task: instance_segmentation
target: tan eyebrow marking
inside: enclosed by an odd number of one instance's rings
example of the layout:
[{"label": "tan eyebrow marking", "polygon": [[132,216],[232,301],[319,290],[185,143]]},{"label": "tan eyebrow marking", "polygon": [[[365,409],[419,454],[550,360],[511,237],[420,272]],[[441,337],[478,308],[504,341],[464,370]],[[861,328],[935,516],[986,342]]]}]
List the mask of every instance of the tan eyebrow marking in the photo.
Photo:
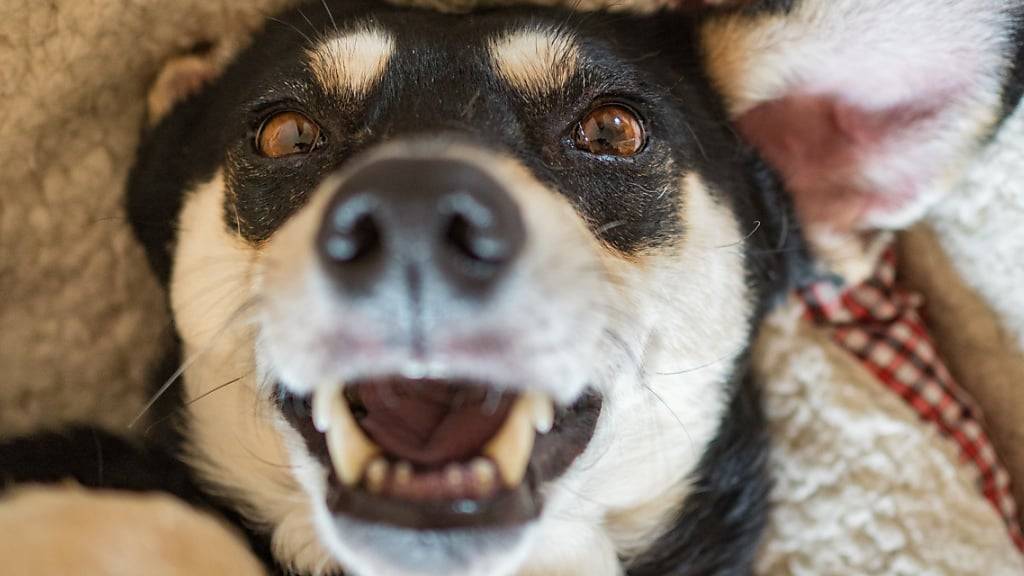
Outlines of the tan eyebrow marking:
[{"label": "tan eyebrow marking", "polygon": [[337,37],[326,40],[308,52],[310,67],[316,79],[329,93],[341,95],[358,96],[366,95],[383,76],[394,52],[395,46],[393,36],[377,28],[368,27],[349,32]]},{"label": "tan eyebrow marking", "polygon": [[542,96],[566,87],[576,72],[580,58],[579,48],[570,35],[556,30],[533,29],[511,33],[492,40],[489,47],[492,62],[500,76],[514,88],[530,96]]}]

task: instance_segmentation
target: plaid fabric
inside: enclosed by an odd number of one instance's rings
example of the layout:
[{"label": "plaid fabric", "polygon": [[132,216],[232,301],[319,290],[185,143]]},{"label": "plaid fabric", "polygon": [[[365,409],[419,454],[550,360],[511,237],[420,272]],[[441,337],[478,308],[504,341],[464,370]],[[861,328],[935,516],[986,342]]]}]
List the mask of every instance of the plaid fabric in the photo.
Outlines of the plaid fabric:
[{"label": "plaid fabric", "polygon": [[976,472],[979,489],[1005,521],[1011,537],[1019,549],[1024,553],[1024,540],[1009,477],[982,426],[983,419],[975,403],[955,381],[939,357],[918,310],[922,304],[920,296],[902,291],[896,286],[896,259],[894,251],[889,249],[872,277],[857,286],[847,287],[828,281],[817,282],[801,290],[799,295],[806,306],[808,319],[831,332],[833,340],[856,357],[881,383],[904,399],[923,420],[937,427],[942,434],[956,442],[963,460],[971,464]]}]

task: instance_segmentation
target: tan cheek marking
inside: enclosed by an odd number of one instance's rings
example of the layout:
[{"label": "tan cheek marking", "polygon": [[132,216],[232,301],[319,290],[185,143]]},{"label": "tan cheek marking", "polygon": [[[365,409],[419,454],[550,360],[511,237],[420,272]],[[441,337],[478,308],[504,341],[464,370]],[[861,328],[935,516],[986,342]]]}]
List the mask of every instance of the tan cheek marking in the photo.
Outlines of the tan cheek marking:
[{"label": "tan cheek marking", "polygon": [[496,39],[491,43],[490,52],[493,63],[500,76],[514,88],[530,96],[543,96],[563,88],[567,85],[577,70],[579,59],[579,50],[570,36],[553,31],[534,30],[512,34]]},{"label": "tan cheek marking", "polygon": [[310,67],[316,79],[330,94],[361,96],[369,92],[383,76],[394,51],[394,39],[385,32],[371,28],[352,32],[339,37],[327,40],[308,53]]}]

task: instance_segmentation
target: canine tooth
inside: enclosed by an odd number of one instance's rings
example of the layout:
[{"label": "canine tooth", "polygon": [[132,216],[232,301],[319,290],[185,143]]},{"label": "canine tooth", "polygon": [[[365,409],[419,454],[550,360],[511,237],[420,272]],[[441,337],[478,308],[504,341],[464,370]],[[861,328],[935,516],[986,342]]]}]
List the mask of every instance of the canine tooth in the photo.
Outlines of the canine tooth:
[{"label": "canine tooth", "polygon": [[531,407],[531,412],[534,426],[539,434],[546,434],[552,430],[555,412],[553,403],[550,397],[541,393],[532,392],[527,394]]},{"label": "canine tooth", "polygon": [[404,460],[397,463],[394,467],[394,484],[403,486],[408,484],[411,482],[413,473],[413,466],[407,461]]},{"label": "canine tooth", "polygon": [[389,467],[387,461],[379,457],[372,461],[366,471],[366,484],[369,491],[375,494],[382,492],[388,475]]},{"label": "canine tooth", "polygon": [[339,387],[333,384],[320,387],[314,392],[312,408],[312,417],[314,426],[319,432],[324,433],[329,429],[330,425],[331,416],[333,401],[340,393]]},{"label": "canine tooth", "polygon": [[379,450],[364,434],[357,424],[346,401],[341,394],[335,393],[330,403],[330,427],[326,434],[328,449],[336,472],[342,482],[350,487],[356,484],[371,461],[379,454]]},{"label": "canine tooth", "polygon": [[516,487],[522,482],[532,450],[535,437],[535,433],[531,415],[531,401],[525,396],[520,396],[512,408],[505,423],[492,440],[484,447],[484,454],[494,462],[503,480],[508,487]]},{"label": "canine tooth", "polygon": [[470,472],[474,483],[478,492],[486,494],[491,492],[495,484],[497,472],[493,463],[489,460],[482,458],[476,458],[470,464]]}]

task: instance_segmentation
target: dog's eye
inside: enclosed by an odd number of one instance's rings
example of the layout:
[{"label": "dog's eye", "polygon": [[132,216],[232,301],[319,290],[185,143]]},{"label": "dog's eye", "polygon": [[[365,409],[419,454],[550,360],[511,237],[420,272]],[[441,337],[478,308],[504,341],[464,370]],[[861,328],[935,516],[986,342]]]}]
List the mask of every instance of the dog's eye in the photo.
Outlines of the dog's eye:
[{"label": "dog's eye", "polygon": [[621,105],[608,104],[594,108],[577,124],[574,137],[575,146],[579,149],[594,155],[628,157],[639,153],[645,145],[646,135],[642,121],[635,112]]},{"label": "dog's eye", "polygon": [[258,132],[256,140],[258,151],[263,155],[270,158],[275,158],[308,153],[318,145],[321,139],[320,129],[318,125],[302,114],[292,111],[288,111],[275,114],[264,120]]}]

